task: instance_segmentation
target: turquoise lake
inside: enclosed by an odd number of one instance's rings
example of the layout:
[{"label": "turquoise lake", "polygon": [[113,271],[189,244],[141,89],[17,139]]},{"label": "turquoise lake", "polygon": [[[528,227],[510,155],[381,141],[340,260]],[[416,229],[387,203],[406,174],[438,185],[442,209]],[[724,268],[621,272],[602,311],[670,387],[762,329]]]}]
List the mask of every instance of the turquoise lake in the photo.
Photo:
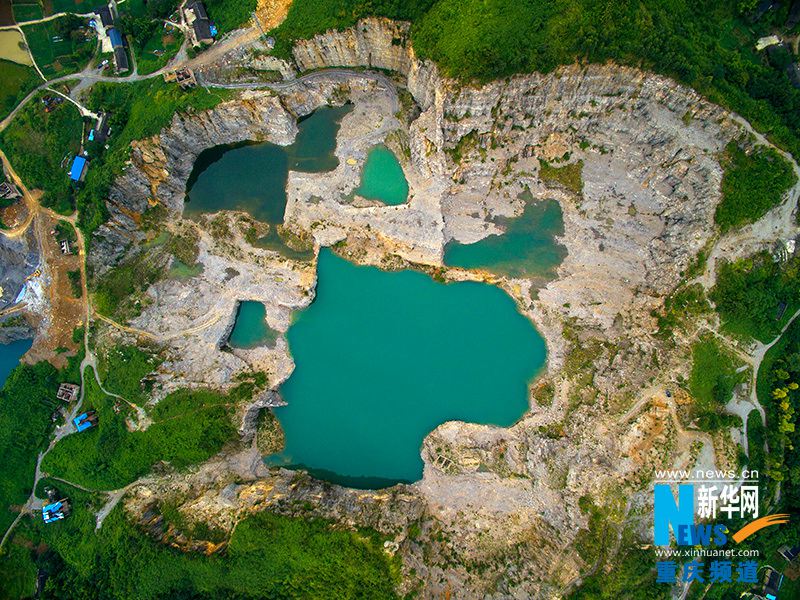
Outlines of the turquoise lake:
[{"label": "turquoise lake", "polygon": [[286,188],[289,171],[320,172],[331,171],[339,165],[335,154],[336,138],[342,118],[353,109],[351,104],[340,107],[322,107],[298,122],[298,133],[292,146],[280,146],[266,142],[248,142],[211,148],[204,151],[198,156],[187,184],[186,216],[193,216],[225,210],[244,210],[260,221],[273,224],[282,224],[287,199]]},{"label": "turquoise lake", "polygon": [[454,420],[510,426],[528,409],[528,384],[545,363],[545,343],[530,321],[519,313],[513,300],[498,287],[470,282],[442,285],[420,271],[385,272],[373,267],[355,266],[324,248],[319,257],[317,297],[309,308],[299,313],[287,336],[297,368],[280,390],[288,405],[274,410],[287,436],[284,452],[266,458],[268,464],[305,468],[319,478],[355,487],[374,488],[421,479],[423,464],[419,454],[423,438],[443,421]]},{"label": "turquoise lake", "polygon": [[555,241],[555,237],[564,234],[563,218],[560,205],[554,200],[531,202],[530,194],[523,194],[526,204],[522,215],[515,218],[497,218],[496,223],[506,230],[503,235],[491,235],[473,244],[462,244],[451,240],[445,247],[444,260],[445,264],[470,269],[484,269],[498,275],[521,278],[550,279],[555,275],[555,270],[567,254],[566,249]]},{"label": "turquoise lake", "polygon": [[368,153],[362,173],[360,186],[355,190],[356,194],[368,199],[378,200],[388,205],[396,205],[403,204],[408,199],[409,187],[401,166],[395,155],[386,146],[380,145],[371,149]]},{"label": "turquoise lake", "polygon": [[235,348],[247,349],[265,345],[273,348],[279,333],[269,327],[266,321],[266,309],[264,303],[253,301],[244,301],[239,303],[234,327],[228,339],[228,344]]},{"label": "turquoise lake", "polygon": [[0,389],[4,385],[6,380],[15,367],[19,364],[20,358],[31,348],[33,340],[29,339],[16,341],[9,344],[0,345]]}]

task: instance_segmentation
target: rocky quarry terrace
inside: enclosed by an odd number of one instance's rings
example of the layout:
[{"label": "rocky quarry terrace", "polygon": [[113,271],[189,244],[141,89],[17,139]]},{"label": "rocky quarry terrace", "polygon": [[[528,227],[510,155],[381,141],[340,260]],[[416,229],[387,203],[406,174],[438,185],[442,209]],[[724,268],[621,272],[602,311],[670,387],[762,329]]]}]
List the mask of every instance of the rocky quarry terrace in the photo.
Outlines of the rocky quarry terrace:
[{"label": "rocky quarry terrace", "polygon": [[[90,267],[98,277],[135,252],[146,235],[141,216],[156,203],[165,208],[163,227],[196,236],[202,272],[190,279],[162,279],[148,290],[143,309],[123,333],[109,327],[105,335],[124,338],[143,331],[159,345],[167,359],[158,372],[157,397],[185,386],[229,387],[238,373],[264,369],[272,389],[238,411],[244,441],[254,440],[257,411],[280,402],[280,385],[294,368],[284,337],[272,348],[222,350],[240,299],[264,302],[270,327],[285,333],[293,313],[313,301],[316,265],[252,246],[245,238],[251,220],[246,214],[226,212],[193,221],[182,219],[185,186],[196,157],[204,148],[251,139],[289,145],[297,132],[297,119],[326,104],[353,103],[355,109],[343,119],[337,141],[338,168],[330,173],[289,173],[285,228],[300,239],[331,247],[350,260],[387,269],[415,267],[448,279],[495,282],[510,294],[547,340],[547,370],[531,388],[531,410],[509,429],[451,422],[430,433],[421,451],[426,465],[422,481],[378,491],[358,491],[319,482],[303,474],[265,468],[256,449],[220,456],[188,474],[168,474],[133,487],[125,506],[143,521],[154,500],[168,494],[183,497],[182,511],[229,530],[240,517],[257,510],[325,516],[353,525],[369,526],[394,537],[386,549],[401,554],[408,587],[421,581],[427,598],[451,588],[457,597],[558,595],[588,567],[574,549],[588,520],[577,500],[586,495],[615,518],[634,514],[647,499],[638,493],[657,467],[686,464],[697,457],[692,444],[704,446],[699,459],[724,466],[733,442],[683,430],[675,406],[686,399],[666,399],[663,389],[689,369],[687,344],[670,344],[656,337],[653,310],[661,307],[699,251],[714,244],[712,256],[741,254],[793,228],[791,200],[770,213],[763,221],[717,241],[713,223],[722,173],[717,157],[729,141],[749,134],[747,125],[690,90],[662,77],[612,65],[576,66],[472,87],[441,77],[434,65],[418,60],[408,44],[408,25],[372,18],[342,32],[330,32],[295,45],[294,60],[299,71],[323,69],[267,91],[247,91],[205,113],[177,115],[161,135],[135,143],[130,167],[114,185],[108,205],[113,219],[94,236]],[[442,249],[449,240],[469,243],[501,231],[495,219],[522,214],[525,189],[536,199],[556,199],[563,213],[567,255],[551,282],[511,279],[444,266]],[[409,203],[396,207],[352,198],[368,149],[383,141],[399,156],[410,188]],[[542,161],[577,176],[578,183],[542,175]],[[712,259],[700,283],[713,285],[715,263]],[[368,67],[391,71],[392,76],[342,67]],[[421,534],[408,535],[412,522]]]}]

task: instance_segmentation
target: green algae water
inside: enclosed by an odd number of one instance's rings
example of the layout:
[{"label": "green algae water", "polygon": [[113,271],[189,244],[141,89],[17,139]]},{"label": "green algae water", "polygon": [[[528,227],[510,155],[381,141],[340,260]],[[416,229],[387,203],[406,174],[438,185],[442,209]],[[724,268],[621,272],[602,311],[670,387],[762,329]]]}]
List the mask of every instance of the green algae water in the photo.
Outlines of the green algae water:
[{"label": "green algae water", "polygon": [[520,314],[511,298],[496,286],[470,282],[442,285],[423,273],[411,271],[388,272],[349,263],[324,249],[319,256],[317,297],[310,307],[299,314],[287,335],[296,369],[280,390],[288,405],[274,410],[287,436],[284,452],[266,458],[267,463],[306,468],[316,476],[337,483],[364,488],[374,488],[421,479],[423,465],[420,453],[423,438],[441,423],[452,420],[510,426],[528,409],[528,384],[545,363],[545,344],[529,320]]},{"label": "green algae water", "polygon": [[33,340],[27,339],[0,345],[0,389],[2,388],[6,380],[13,370],[19,363],[21,358],[32,346]]},{"label": "green algae water", "polygon": [[242,301],[238,307],[234,327],[228,339],[228,344],[235,348],[249,349],[264,345],[273,347],[278,336],[277,332],[268,326],[266,320],[266,309],[264,303],[253,301]]},{"label": "green algae water", "polygon": [[205,150],[198,156],[187,184],[186,216],[193,216],[225,210],[244,210],[258,220],[273,224],[282,224],[287,199],[286,188],[289,171],[323,172],[335,169],[339,162],[335,155],[336,137],[342,119],[352,108],[352,104],[339,107],[323,107],[298,122],[298,133],[293,144],[285,147],[266,142],[260,143],[247,142],[238,144],[219,146]]},{"label": "green algae water", "polygon": [[444,264],[471,269],[484,269],[496,274],[512,277],[540,279],[551,279],[555,274],[555,269],[562,261],[566,255],[566,249],[555,241],[555,237],[564,234],[562,213],[558,202],[554,200],[532,202],[529,193],[522,196],[527,199],[522,216],[514,218],[502,218],[497,220],[497,224],[506,229],[503,235],[492,235],[472,244],[463,244],[453,241],[445,245]]},{"label": "green algae water", "polygon": [[362,173],[360,187],[355,190],[356,194],[368,199],[378,200],[388,205],[398,205],[406,202],[409,190],[408,184],[399,161],[392,152],[386,146],[380,145],[370,149]]}]

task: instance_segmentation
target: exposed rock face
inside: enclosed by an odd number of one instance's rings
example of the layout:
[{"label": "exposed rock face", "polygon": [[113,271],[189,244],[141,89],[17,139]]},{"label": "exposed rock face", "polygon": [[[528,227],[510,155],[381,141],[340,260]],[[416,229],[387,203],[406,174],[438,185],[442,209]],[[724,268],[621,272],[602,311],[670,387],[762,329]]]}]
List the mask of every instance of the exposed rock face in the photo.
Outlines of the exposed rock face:
[{"label": "exposed rock face", "polygon": [[93,238],[93,252],[90,258],[95,273],[99,275],[116,263],[132,241],[141,241],[142,237],[137,231],[140,217],[156,200],[174,214],[182,214],[186,184],[197,156],[206,148],[250,140],[261,140],[283,145],[290,144],[297,130],[294,116],[285,110],[276,96],[264,92],[243,94],[240,100],[220,104],[215,109],[197,114],[176,114],[171,125],[155,138],[134,142],[131,155],[131,167],[114,184],[110,192],[108,206],[112,218]]},{"label": "exposed rock face", "polygon": [[35,328],[28,323],[22,316],[12,316],[0,319],[0,345],[7,344],[16,341],[33,338],[35,333]]},{"label": "exposed rock face", "polygon": [[11,239],[5,236],[0,235],[0,286],[2,290],[0,297],[0,310],[12,305],[24,285],[26,277],[30,275],[39,263],[39,250],[32,233],[31,231],[26,235]]},{"label": "exposed rock face", "polygon": [[294,60],[300,71],[304,71],[335,66],[363,66],[384,69],[407,75],[415,65],[415,59],[409,43],[409,24],[405,22],[397,22],[386,19],[365,19],[354,27],[339,31],[331,31],[308,40],[299,40],[293,49]]},{"label": "exposed rock face", "polygon": [[[455,590],[456,597],[557,597],[592,561],[574,550],[578,532],[588,524],[577,498],[587,496],[620,516],[642,499],[635,494],[659,466],[690,460],[689,443],[698,440],[714,458],[709,439],[684,432],[663,389],[686,371],[686,351],[655,338],[652,312],[678,284],[691,260],[712,240],[721,173],[716,154],[743,129],[729,114],[668,79],[614,66],[566,67],[552,74],[523,76],[474,88],[443,79],[433,65],[418,60],[408,45],[408,25],[370,18],[347,31],[327,33],[297,44],[293,54],[300,70],[337,66],[370,66],[398,71],[421,111],[406,128],[403,105],[385,78],[363,74],[316,73],[279,90],[280,97],[254,92],[202,115],[180,116],[159,137],[135,146],[132,167],[114,186],[115,224],[101,231],[97,269],[107,268],[137,234],[135,215],[146,209],[148,197],[156,197],[177,217],[194,157],[205,147],[251,138],[289,144],[295,132],[294,117],[346,95],[356,108],[343,120],[336,151],[340,164],[331,174],[289,173],[286,226],[324,246],[342,242],[341,252],[355,261],[389,267],[410,265],[439,269],[447,279],[483,279],[502,285],[545,336],[549,352],[546,379],[551,399],[532,402],[531,411],[510,429],[447,422],[426,438],[422,451],[426,467],[421,482],[381,492],[355,492],[282,472],[267,474],[255,458],[219,460],[190,475],[177,475],[137,487],[127,505],[137,515],[166,494],[185,494],[183,509],[226,527],[251,510],[291,511],[292,499],[311,502],[315,514],[394,533],[409,578],[413,567],[428,598]],[[171,357],[163,385],[226,384],[237,373],[252,367],[267,370],[273,388],[291,373],[292,363],[283,339],[274,349],[230,353],[218,351],[238,298],[265,301],[270,326],[285,332],[291,312],[311,301],[315,284],[313,267],[250,248],[230,215],[228,240],[199,231],[202,274],[189,282],[163,281],[151,289],[152,303],[133,324],[161,336]],[[536,199],[558,199],[564,215],[567,255],[554,280],[537,290],[530,281],[442,267],[443,246],[452,239],[467,243],[502,231],[495,218],[522,214],[524,189]],[[351,197],[368,148],[394,135],[409,152],[401,161],[411,190],[407,206],[377,206]],[[540,159],[580,174],[578,187],[544,175]],[[249,440],[257,412],[242,409],[241,432]],[[412,541],[404,531],[412,520],[421,523],[422,537]],[[224,472],[243,473],[254,482],[243,485],[225,480]],[[220,319],[196,332],[191,328],[210,314]],[[258,401],[264,405],[277,399],[269,394]]]}]

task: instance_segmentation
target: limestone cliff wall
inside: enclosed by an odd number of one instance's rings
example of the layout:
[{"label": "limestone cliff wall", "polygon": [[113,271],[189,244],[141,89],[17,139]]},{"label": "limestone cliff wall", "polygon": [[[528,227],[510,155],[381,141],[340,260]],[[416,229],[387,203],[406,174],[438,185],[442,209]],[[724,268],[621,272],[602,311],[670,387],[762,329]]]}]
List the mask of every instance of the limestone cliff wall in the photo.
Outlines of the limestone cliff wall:
[{"label": "limestone cliff wall", "polygon": [[363,19],[355,26],[342,31],[330,31],[307,40],[298,40],[293,49],[294,60],[301,71],[332,67],[372,67],[396,72],[407,78],[407,87],[422,108],[426,109],[436,102],[443,81],[434,63],[419,60],[410,43],[410,24],[382,18]]},{"label": "limestone cliff wall", "polygon": [[157,202],[174,214],[182,212],[185,194],[185,186],[198,155],[207,148],[250,140],[267,141],[282,145],[289,145],[293,140],[297,130],[295,117],[283,107],[278,97],[268,92],[247,92],[239,99],[222,103],[210,111],[175,115],[170,125],[155,137],[133,142],[129,167],[110,189],[108,205],[111,220],[99,230],[93,239],[93,251],[90,260],[95,274],[101,274],[116,263],[131,243],[140,240],[138,224],[142,214]]}]

